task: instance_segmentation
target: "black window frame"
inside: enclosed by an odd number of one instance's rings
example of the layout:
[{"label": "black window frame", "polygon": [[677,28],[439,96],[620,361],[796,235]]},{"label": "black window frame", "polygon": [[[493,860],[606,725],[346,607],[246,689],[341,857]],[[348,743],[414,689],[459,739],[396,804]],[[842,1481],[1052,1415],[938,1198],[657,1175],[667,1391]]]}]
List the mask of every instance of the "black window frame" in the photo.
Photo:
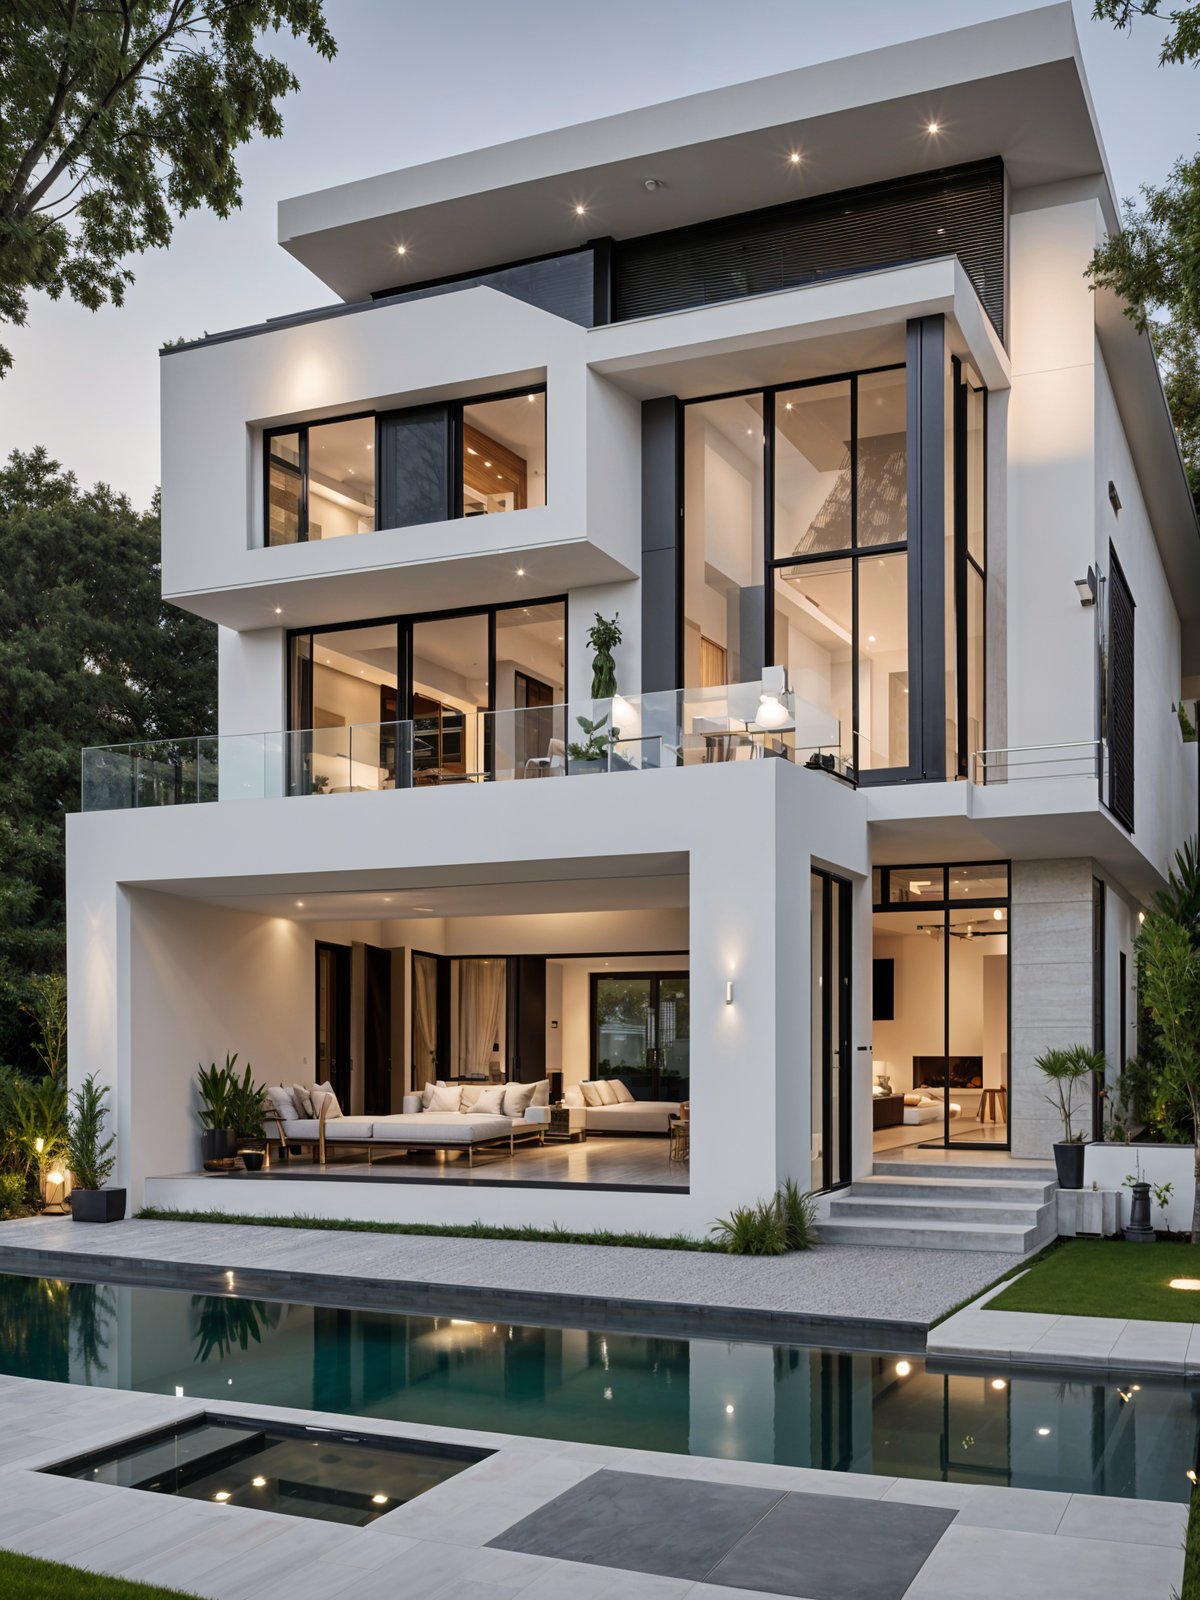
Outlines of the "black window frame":
[{"label": "black window frame", "polygon": [[[1108,810],[1132,835],[1135,825],[1136,737],[1136,604],[1114,545],[1110,541],[1107,592],[1106,665],[1104,673],[1104,729],[1108,755],[1107,794],[1103,798]],[[1118,607],[1127,608],[1128,640],[1118,639]]]},{"label": "black window frame", "polygon": [[982,396],[982,498],[982,563],[971,553],[968,533],[969,511],[967,460],[969,414],[968,404],[971,385],[963,372],[964,362],[957,356],[951,356],[952,381],[955,413],[953,421],[954,521],[954,572],[957,775],[961,780],[970,778],[971,751],[968,744],[969,698],[969,575],[972,570],[980,577],[983,645],[981,696],[981,749],[987,749],[987,696],[988,636],[987,620],[988,552],[989,391],[981,378],[978,391]]},{"label": "black window frame", "polygon": [[[534,383],[410,407],[390,407],[385,410],[360,410],[327,417],[311,418],[262,429],[262,491],[261,508],[262,530],[261,549],[287,548],[286,543],[270,541],[270,477],[272,462],[271,439],[296,434],[299,440],[300,512],[296,544],[309,543],[308,476],[308,437],[310,429],[331,424],[374,419],[375,497],[375,531],[386,531],[394,525],[385,520],[380,485],[381,433],[390,418],[444,407],[449,431],[447,458],[450,467],[446,486],[447,521],[463,520],[463,409],[498,401],[536,394],[548,396],[548,382],[542,379]],[[545,501],[549,498],[548,399],[542,410]]]},{"label": "black window frame", "polygon": [[[589,1081],[598,1081],[597,1074],[599,1065],[598,1012],[598,985],[605,980],[645,980],[649,984],[648,1009],[657,1019],[661,997],[660,988],[662,980],[686,980],[688,985],[690,1026],[690,990],[691,972],[690,955],[688,968],[670,969],[655,968],[610,971],[592,970],[589,974],[588,1026],[589,1036],[588,1051]],[[653,1062],[647,1068],[651,1076],[651,1100],[660,1100],[662,1071],[660,1048],[656,1038],[655,1044],[649,1048],[653,1055]],[[691,1036],[689,1031],[689,1066],[688,1075],[690,1096],[690,1044]],[[608,1077],[620,1077],[619,1073],[610,1073]]]}]

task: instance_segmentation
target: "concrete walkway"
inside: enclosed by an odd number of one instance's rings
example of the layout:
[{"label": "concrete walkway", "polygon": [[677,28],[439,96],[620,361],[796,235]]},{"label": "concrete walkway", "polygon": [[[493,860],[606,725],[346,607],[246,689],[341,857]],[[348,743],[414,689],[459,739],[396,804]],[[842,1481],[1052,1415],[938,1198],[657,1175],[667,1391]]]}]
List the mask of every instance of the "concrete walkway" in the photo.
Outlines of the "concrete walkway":
[{"label": "concrete walkway", "polygon": [[932,1320],[976,1294],[1012,1264],[1004,1253],[837,1246],[772,1259],[691,1252],[148,1220],[81,1227],[69,1218],[39,1217],[0,1223],[0,1270],[168,1284],[172,1273],[188,1267],[187,1286],[282,1298],[450,1314],[469,1314],[485,1301],[492,1314],[537,1324],[582,1317],[609,1324],[747,1337],[796,1338],[834,1323],[859,1325],[861,1333],[919,1340]]},{"label": "concrete walkway", "polygon": [[496,1453],[361,1528],[39,1473],[37,1469],[205,1413],[194,1400],[0,1378],[0,1547],[221,1600],[558,1600],[751,1600],[771,1595],[803,1600],[1028,1600],[1166,1600],[1180,1581],[1186,1505],[808,1470],[396,1423],[262,1406],[209,1405],[211,1413],[492,1448]]},{"label": "concrete walkway", "polygon": [[1117,1374],[1167,1375],[1182,1378],[1200,1377],[1200,1324],[994,1310],[987,1310],[988,1301],[1001,1290],[998,1286],[927,1333],[926,1355],[931,1364],[939,1358],[976,1361],[982,1364],[1024,1365],[1045,1368],[1085,1368]]}]

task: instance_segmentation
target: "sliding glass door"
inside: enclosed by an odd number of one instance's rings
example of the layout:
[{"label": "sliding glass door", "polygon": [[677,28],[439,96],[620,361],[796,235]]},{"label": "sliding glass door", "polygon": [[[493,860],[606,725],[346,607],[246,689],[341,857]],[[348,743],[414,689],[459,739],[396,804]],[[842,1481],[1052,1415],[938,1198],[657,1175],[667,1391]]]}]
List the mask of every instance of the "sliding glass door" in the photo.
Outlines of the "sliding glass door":
[{"label": "sliding glass door", "polygon": [[689,976],[687,972],[592,974],[592,1057],[590,1075],[593,1079],[621,1078],[638,1100],[686,1100],[689,1096],[689,1057],[690,1043]]}]

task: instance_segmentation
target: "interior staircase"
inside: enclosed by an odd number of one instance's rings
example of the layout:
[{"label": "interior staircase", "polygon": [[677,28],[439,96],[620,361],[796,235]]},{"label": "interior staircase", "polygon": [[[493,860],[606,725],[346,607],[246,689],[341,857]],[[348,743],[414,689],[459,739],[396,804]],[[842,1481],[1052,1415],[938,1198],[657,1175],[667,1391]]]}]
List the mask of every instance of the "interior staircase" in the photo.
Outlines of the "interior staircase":
[{"label": "interior staircase", "polygon": [[899,1157],[875,1161],[871,1176],[857,1179],[831,1197],[828,1219],[819,1223],[819,1235],[824,1243],[1007,1252],[1019,1258],[1040,1248],[1055,1236],[1055,1174],[1051,1163],[973,1162],[965,1154],[962,1160],[933,1161]]}]

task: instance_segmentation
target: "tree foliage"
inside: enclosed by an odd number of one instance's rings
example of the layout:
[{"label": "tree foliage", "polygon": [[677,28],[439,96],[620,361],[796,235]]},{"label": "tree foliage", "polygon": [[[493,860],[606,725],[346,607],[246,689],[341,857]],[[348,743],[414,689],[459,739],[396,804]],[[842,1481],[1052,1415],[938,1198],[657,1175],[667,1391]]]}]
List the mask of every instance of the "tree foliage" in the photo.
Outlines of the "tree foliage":
[{"label": "tree foliage", "polygon": [[[1087,272],[1095,284],[1118,293],[1127,303],[1126,313],[1139,329],[1148,331],[1163,371],[1165,389],[1196,505],[1200,509],[1200,153],[1179,158],[1162,186],[1142,185],[1139,202],[1126,200],[1123,230],[1108,237],[1095,253]],[[1160,54],[1160,65],[1200,62],[1200,0],[1167,7],[1159,0],[1095,0],[1093,15],[1128,30],[1137,16],[1154,18],[1169,25]]]},{"label": "tree foliage", "polygon": [[[255,134],[276,138],[283,128],[278,102],[300,85],[289,65],[257,48],[262,34],[287,30],[330,60],[337,50],[317,0],[81,0],[11,0],[0,5],[0,321],[24,323],[29,290],[43,290],[56,300],[65,293],[92,310],[109,301],[120,306],[133,277],[126,263],[129,256],[170,243],[175,217],[206,205],[223,218],[241,203],[241,183],[234,152]],[[12,363],[0,347],[0,374]]]},{"label": "tree foliage", "polygon": [[36,1070],[45,1030],[21,1010],[45,1006],[35,976],[62,971],[64,963],[64,816],[79,807],[80,749],[92,745],[209,733],[215,728],[216,676],[215,627],[161,601],[157,507],[144,514],[103,484],[84,492],[41,448],[12,454],[0,471],[0,720],[0,1055]]},{"label": "tree foliage", "polygon": [[1191,1138],[1195,1146],[1194,1174],[1196,1179],[1191,1236],[1193,1244],[1200,1244],[1200,954],[1194,946],[1189,930],[1160,909],[1148,913],[1136,940],[1139,977],[1146,1006],[1161,1037],[1164,1060],[1163,1075],[1165,1087],[1188,1105]]}]

